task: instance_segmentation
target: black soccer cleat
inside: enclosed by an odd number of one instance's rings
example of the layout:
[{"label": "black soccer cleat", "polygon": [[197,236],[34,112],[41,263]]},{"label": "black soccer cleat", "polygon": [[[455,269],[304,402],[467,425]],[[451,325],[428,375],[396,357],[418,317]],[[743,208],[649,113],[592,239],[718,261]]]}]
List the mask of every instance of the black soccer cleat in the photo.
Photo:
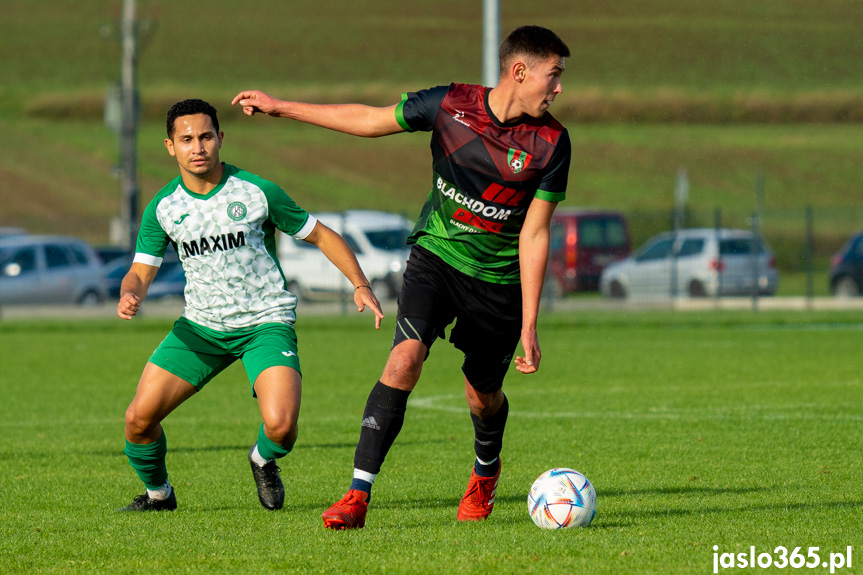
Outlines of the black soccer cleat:
[{"label": "black soccer cleat", "polygon": [[151,499],[147,493],[135,497],[131,504],[119,510],[120,512],[133,511],[141,512],[144,511],[174,511],[177,507],[177,503],[174,489],[172,489],[170,496],[164,500]]},{"label": "black soccer cleat", "polygon": [[269,510],[277,510],[282,508],[285,496],[283,484],[280,477],[279,469],[274,460],[270,460],[262,467],[256,464],[252,459],[252,454],[257,444],[254,444],[249,451],[249,461],[253,474],[257,488],[258,497],[262,506]]}]

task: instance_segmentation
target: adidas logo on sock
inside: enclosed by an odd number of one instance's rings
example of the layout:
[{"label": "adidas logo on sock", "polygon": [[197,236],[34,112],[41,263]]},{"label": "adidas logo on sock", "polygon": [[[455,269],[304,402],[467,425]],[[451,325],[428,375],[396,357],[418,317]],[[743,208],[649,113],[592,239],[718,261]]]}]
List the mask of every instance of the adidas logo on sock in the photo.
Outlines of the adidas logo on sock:
[{"label": "adidas logo on sock", "polygon": [[371,429],[378,430],[382,429],[379,424],[378,424],[373,416],[370,416],[363,419],[362,423],[362,427],[367,427]]}]

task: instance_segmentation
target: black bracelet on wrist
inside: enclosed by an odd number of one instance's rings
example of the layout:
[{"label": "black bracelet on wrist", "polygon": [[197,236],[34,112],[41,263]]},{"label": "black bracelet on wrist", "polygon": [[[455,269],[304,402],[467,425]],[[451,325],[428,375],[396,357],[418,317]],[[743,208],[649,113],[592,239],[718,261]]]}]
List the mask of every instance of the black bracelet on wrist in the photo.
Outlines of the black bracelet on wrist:
[{"label": "black bracelet on wrist", "polygon": [[370,290],[370,285],[364,284],[355,287],[355,291],[361,288],[369,288]]}]

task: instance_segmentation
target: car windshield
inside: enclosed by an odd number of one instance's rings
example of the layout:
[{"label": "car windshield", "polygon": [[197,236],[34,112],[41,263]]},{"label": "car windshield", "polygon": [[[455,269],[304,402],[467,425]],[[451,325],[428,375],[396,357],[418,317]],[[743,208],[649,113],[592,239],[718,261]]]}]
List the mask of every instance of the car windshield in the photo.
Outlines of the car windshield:
[{"label": "car windshield", "polygon": [[383,250],[401,250],[407,247],[406,241],[412,230],[408,228],[391,229],[367,231],[366,235],[369,241],[375,248]]},{"label": "car windshield", "polygon": [[7,264],[11,259],[16,250],[10,249],[0,249],[0,266]]},{"label": "car windshield", "polygon": [[634,257],[638,261],[648,261],[662,259],[668,257],[671,253],[674,242],[674,238],[663,238],[648,244],[641,248],[640,252]]},{"label": "car windshield", "polygon": [[611,247],[626,247],[626,233],[622,221],[617,218],[593,218],[578,221],[578,225],[577,232],[581,246],[588,248]]},{"label": "car windshield", "polygon": [[0,276],[15,277],[23,273],[31,272],[36,270],[36,252],[34,247],[24,247],[22,248],[12,248],[4,250],[0,250]]}]

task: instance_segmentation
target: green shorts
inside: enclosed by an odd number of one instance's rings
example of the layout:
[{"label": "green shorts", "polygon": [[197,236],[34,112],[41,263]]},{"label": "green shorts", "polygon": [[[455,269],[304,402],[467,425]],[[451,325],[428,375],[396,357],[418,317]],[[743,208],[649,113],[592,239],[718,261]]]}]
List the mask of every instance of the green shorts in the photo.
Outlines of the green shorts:
[{"label": "green shorts", "polygon": [[149,361],[190,383],[200,391],[209,381],[238,359],[242,360],[254,394],[254,383],[261,372],[272,366],[287,366],[301,373],[298,355],[297,338],[293,327],[288,324],[266,324],[241,332],[224,333],[204,327],[181,317],[176,321],[172,330],[151,355]]}]

